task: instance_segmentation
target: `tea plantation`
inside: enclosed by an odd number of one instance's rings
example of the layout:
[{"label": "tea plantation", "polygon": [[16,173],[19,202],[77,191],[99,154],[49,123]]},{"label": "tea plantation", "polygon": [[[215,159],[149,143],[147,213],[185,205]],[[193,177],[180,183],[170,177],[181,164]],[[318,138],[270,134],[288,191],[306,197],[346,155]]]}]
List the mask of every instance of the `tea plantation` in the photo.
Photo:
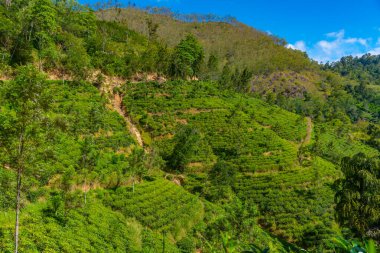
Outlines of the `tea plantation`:
[{"label": "tea plantation", "polygon": [[[380,242],[380,133],[379,56],[346,57],[335,63],[322,64],[310,59],[307,53],[295,50],[285,40],[254,29],[230,17],[222,18],[212,15],[182,15],[165,8],[150,7],[144,10],[139,8],[144,4],[128,1],[128,7],[117,1],[99,1],[91,7],[72,0],[4,0],[0,5],[0,253],[72,253],[109,253],[113,252],[144,253],[347,253],[359,252],[374,253]],[[342,31],[328,34],[329,38],[363,44],[359,40],[345,39]]]},{"label": "tea plantation", "polygon": [[[134,119],[145,131],[149,132],[152,138],[163,151],[163,155],[170,153],[172,144],[171,137],[184,125],[189,124],[201,132],[204,140],[211,148],[214,154],[238,165],[242,171],[262,171],[290,167],[296,164],[297,146],[306,135],[306,121],[299,116],[285,111],[275,106],[270,106],[259,100],[228,91],[221,91],[218,86],[210,82],[167,82],[163,84],[153,83],[128,84],[123,87],[125,91],[124,101],[125,106]],[[201,150],[198,157],[193,157],[192,162],[204,162],[205,158],[200,155],[206,152]]]},{"label": "tea plantation", "polygon": [[116,192],[111,195],[112,200],[107,199],[107,203],[111,203],[112,208],[119,211],[128,217],[134,217],[144,225],[156,231],[170,233],[176,240],[183,238],[189,230],[202,220],[204,211],[202,202],[198,198],[171,182],[166,180],[157,179],[151,182],[145,182],[134,187],[124,188],[119,188]]},{"label": "tea plantation", "polygon": [[[315,240],[322,240],[331,238],[333,223],[333,205],[334,193],[331,188],[331,184],[335,179],[339,177],[339,171],[336,170],[334,165],[320,158],[315,158],[311,167],[305,168],[298,168],[286,171],[274,173],[266,173],[253,175],[245,174],[241,175],[238,180],[237,189],[238,195],[243,199],[249,199],[257,203],[262,215],[260,219],[260,223],[274,233],[291,241],[296,241],[302,238],[308,237],[307,241],[319,244]],[[317,238],[309,238],[313,236],[308,234],[310,229],[320,236]]]}]

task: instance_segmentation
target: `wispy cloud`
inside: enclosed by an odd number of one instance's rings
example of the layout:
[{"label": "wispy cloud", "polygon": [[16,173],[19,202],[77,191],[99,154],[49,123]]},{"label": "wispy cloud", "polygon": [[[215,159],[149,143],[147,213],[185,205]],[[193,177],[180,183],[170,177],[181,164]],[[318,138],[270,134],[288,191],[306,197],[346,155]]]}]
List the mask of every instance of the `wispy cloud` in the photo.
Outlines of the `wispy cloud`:
[{"label": "wispy cloud", "polygon": [[367,52],[368,53],[370,53],[372,55],[380,55],[380,47],[376,47],[378,48],[375,48]]},{"label": "wispy cloud", "polygon": [[286,47],[291,49],[303,51],[305,52],[306,50],[306,43],[303,41],[298,41],[293,44],[288,44]]},{"label": "wispy cloud", "polygon": [[309,46],[303,41],[298,41],[293,44],[288,44],[287,47],[293,49],[301,50],[302,51],[306,51],[311,58],[319,62],[335,61],[339,59],[344,56],[351,55],[357,56],[362,55],[366,53],[376,54],[380,54],[380,37],[377,41],[370,38],[350,37],[346,36],[346,33],[344,29],[338,31],[332,32],[325,34],[325,38]]}]

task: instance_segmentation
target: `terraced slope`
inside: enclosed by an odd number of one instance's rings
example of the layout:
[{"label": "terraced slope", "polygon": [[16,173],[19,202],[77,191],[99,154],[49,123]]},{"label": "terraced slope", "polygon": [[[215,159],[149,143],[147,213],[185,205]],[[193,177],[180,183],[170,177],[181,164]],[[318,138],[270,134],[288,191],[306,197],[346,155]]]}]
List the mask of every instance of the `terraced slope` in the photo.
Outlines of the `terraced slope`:
[{"label": "terraced slope", "polygon": [[[92,200],[85,206],[79,206],[64,215],[60,206],[58,210],[50,210],[45,203],[41,203],[29,204],[23,211],[21,221],[22,239],[20,243],[20,252],[29,252],[33,253],[42,252],[59,252],[63,253],[80,252],[89,252],[93,253],[104,252],[113,252],[117,253],[128,252],[162,252],[162,235],[144,227],[137,221],[131,217],[127,217],[104,206],[90,194]],[[0,252],[13,252],[14,216],[14,212],[5,212],[0,214]],[[165,240],[165,252],[172,253],[178,253],[181,251],[167,237]]]},{"label": "terraced slope", "polygon": [[112,204],[113,209],[121,211],[126,217],[134,217],[145,226],[160,232],[169,232],[176,240],[183,238],[190,229],[202,220],[204,211],[202,202],[195,196],[189,193],[182,188],[169,181],[161,179],[157,179],[151,182],[146,182],[136,185],[133,191],[133,187],[119,188],[112,196]]},{"label": "terraced slope", "polygon": [[[303,140],[306,135],[307,124],[306,119],[281,109],[275,106],[271,106],[259,100],[229,91],[221,91],[216,84],[201,82],[168,82],[163,84],[149,83],[127,84],[124,88],[124,104],[134,121],[144,128],[164,151],[170,153],[173,146],[171,139],[183,125],[191,125],[202,133],[207,143],[211,148],[215,155],[238,165],[241,170],[248,171],[261,171],[291,167],[295,165],[297,156],[297,144]],[[201,149],[199,157],[195,157],[192,162],[203,162]]]},{"label": "terraced slope", "polygon": [[343,157],[348,156],[352,156],[358,153],[362,152],[371,157],[379,156],[380,152],[374,148],[354,139],[353,137],[347,134],[345,128],[344,124],[340,123],[334,124],[334,121],[329,123],[319,124],[316,125],[316,129],[318,132],[318,138],[314,146],[316,152],[320,155],[334,162],[339,162]]},{"label": "terraced slope", "polygon": [[[266,173],[250,175],[248,174],[241,175],[238,180],[237,193],[243,199],[249,199],[257,203],[262,215],[260,220],[260,224],[271,232],[288,240],[297,242],[300,238],[304,238],[303,242],[309,242],[312,244],[306,246],[313,246],[313,242],[328,239],[329,235],[333,233],[333,214],[334,192],[329,185],[339,176],[339,172],[335,169],[334,165],[318,157],[315,158],[311,167],[307,168],[301,168],[275,173]],[[309,234],[309,231],[318,231],[319,235]]]}]

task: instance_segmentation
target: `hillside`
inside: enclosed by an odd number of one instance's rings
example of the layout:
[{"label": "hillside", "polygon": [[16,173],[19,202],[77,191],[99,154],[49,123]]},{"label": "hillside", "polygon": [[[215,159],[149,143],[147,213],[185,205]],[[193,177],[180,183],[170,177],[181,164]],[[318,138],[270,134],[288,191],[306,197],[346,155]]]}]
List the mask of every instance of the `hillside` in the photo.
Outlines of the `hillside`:
[{"label": "hillside", "polygon": [[370,244],[379,241],[379,180],[380,132],[376,57],[364,56],[368,65],[355,58],[349,68],[345,62],[322,66],[312,61],[302,52],[286,48],[285,41],[249,27],[233,19],[219,19],[213,16],[179,16],[160,8],[146,11],[133,8],[121,9],[93,10],[74,1],[26,0],[0,2],[0,158],[0,252],[211,252],[349,252],[353,246],[368,249]]},{"label": "hillside", "polygon": [[[320,66],[301,51],[286,49],[286,43],[283,39],[272,36],[245,25],[234,19],[225,19],[210,15],[181,15],[164,8],[152,8],[145,10],[130,7],[126,9],[116,9],[99,10],[96,15],[103,20],[114,21],[124,24],[131,29],[173,47],[179,43],[187,34],[192,34],[197,38],[204,49],[205,55],[204,65],[198,75],[205,79],[221,79],[226,82],[225,76],[232,75],[239,70],[248,69],[253,77],[244,90],[290,111],[314,118],[322,117],[328,120],[341,118],[341,113],[346,114],[354,121],[363,118],[374,121],[378,120],[379,115],[377,86],[373,80],[377,80],[376,57],[358,59],[355,67],[360,75],[369,77],[372,83],[368,85],[367,95],[372,90],[375,94],[364,97],[365,103],[370,102],[370,106],[363,105],[361,97],[350,91],[350,83],[348,73],[355,73],[355,71],[329,71],[334,69]],[[336,96],[344,97],[345,102],[337,100]],[[362,61],[369,64],[362,67]],[[335,69],[340,68],[337,62]],[[334,111],[329,109],[335,107]]]},{"label": "hillside", "polygon": [[221,70],[226,62],[240,68],[247,67],[251,69],[258,74],[267,74],[275,71],[290,70],[298,71],[309,69],[313,70],[317,69],[316,64],[310,62],[303,52],[289,50],[284,47],[286,43],[284,40],[264,33],[235,20],[231,22],[222,21],[206,22],[199,21],[194,14],[194,22],[173,18],[175,14],[165,9],[161,11],[159,9],[147,11],[134,8],[129,8],[118,11],[113,10],[99,11],[96,15],[101,19],[111,21],[116,20],[126,25],[131,29],[149,37],[149,19],[152,24],[157,25],[156,34],[159,40],[163,41],[172,47],[178,44],[182,38],[189,34],[195,35],[203,45],[207,59],[212,55],[216,57],[218,62],[217,67]]}]

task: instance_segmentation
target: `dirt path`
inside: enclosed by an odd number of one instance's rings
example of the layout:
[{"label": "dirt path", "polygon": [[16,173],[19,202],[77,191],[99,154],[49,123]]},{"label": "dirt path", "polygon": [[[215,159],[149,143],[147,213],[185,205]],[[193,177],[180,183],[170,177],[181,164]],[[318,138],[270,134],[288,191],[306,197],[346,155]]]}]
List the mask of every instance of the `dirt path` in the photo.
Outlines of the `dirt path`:
[{"label": "dirt path", "polygon": [[[137,142],[139,146],[144,147],[144,144],[142,136],[139,130],[138,129],[133,123],[131,119],[128,115],[125,108],[124,107],[122,102],[123,98],[120,94],[114,92],[114,89],[124,83],[125,83],[126,80],[118,78],[105,76],[105,80],[103,84],[100,88],[101,92],[108,95],[112,108],[121,116],[122,116],[126,123],[126,125],[129,131],[133,137]],[[148,150],[144,148],[146,152]]]},{"label": "dirt path", "polygon": [[141,134],[137,128],[132,122],[130,118],[130,117],[127,116],[125,109],[122,104],[122,96],[121,96],[118,94],[114,94],[113,96],[112,103],[113,107],[124,119],[130,132],[135,139],[142,148],[144,145],[143,140]]},{"label": "dirt path", "polygon": [[310,144],[311,140],[311,136],[313,128],[313,124],[311,119],[310,117],[306,117],[307,123],[307,132],[306,136],[303,141],[302,144],[302,146],[306,146],[306,145]]}]

